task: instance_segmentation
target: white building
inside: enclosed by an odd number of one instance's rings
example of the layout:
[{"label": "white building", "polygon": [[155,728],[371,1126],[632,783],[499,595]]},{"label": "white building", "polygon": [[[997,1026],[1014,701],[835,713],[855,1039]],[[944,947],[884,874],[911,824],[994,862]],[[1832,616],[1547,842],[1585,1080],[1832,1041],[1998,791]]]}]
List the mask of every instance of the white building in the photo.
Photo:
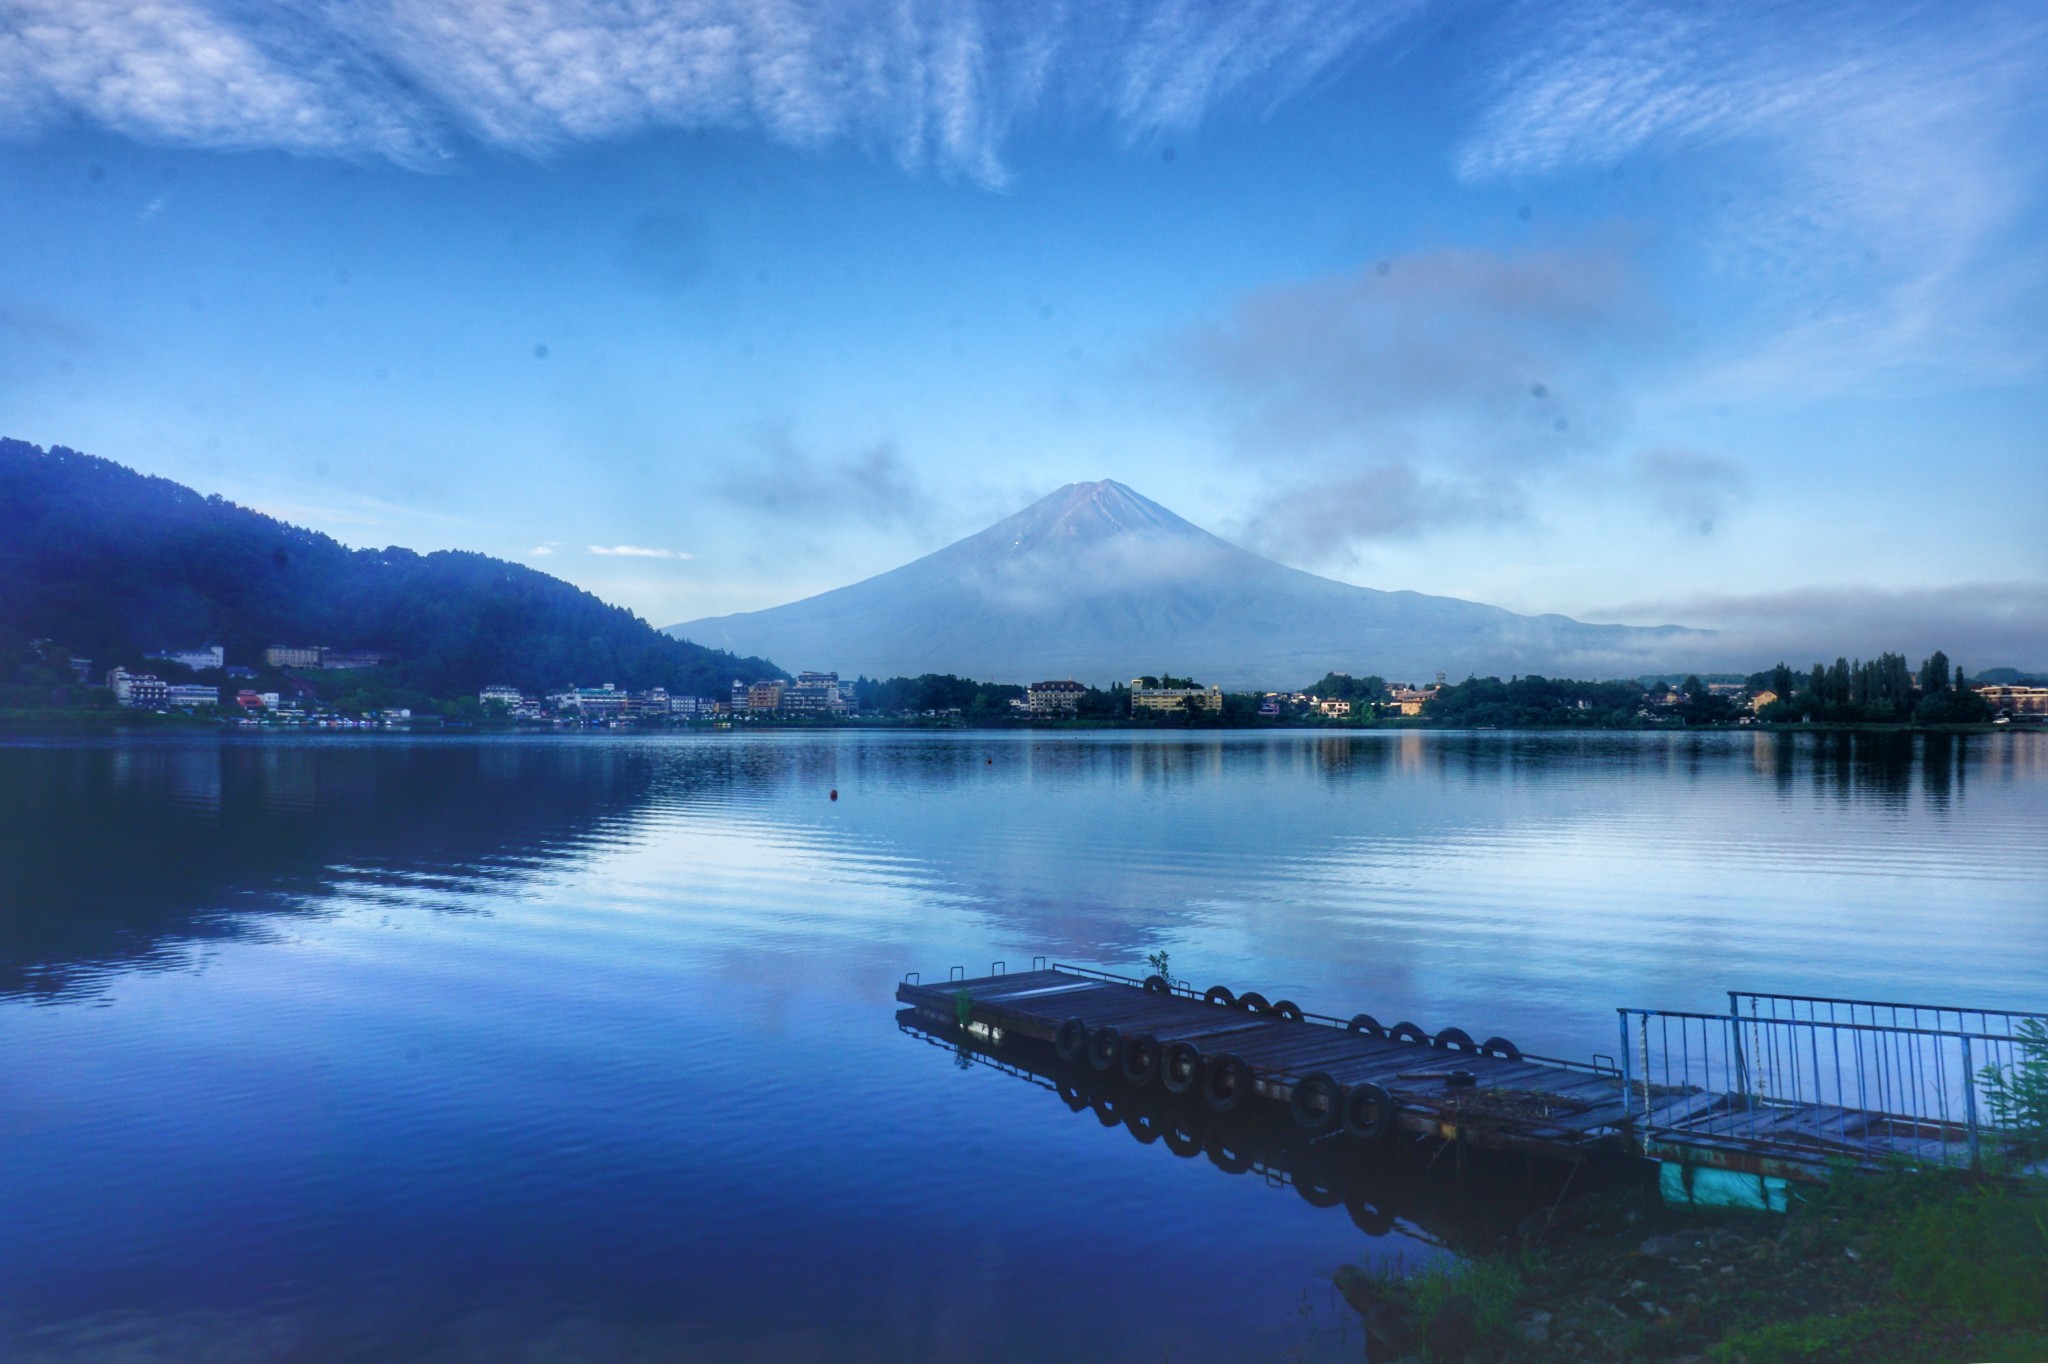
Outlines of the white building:
[{"label": "white building", "polygon": [[218,707],[220,702],[220,688],[194,684],[173,684],[166,687],[165,703],[175,709],[189,709],[201,707]]},{"label": "white building", "polygon": [[1031,715],[1048,717],[1073,716],[1077,713],[1079,700],[1086,690],[1085,686],[1072,679],[1032,682],[1027,689],[1026,704]]},{"label": "white building", "polygon": [[780,698],[781,708],[787,711],[806,714],[836,714],[846,710],[846,703],[841,694],[839,678],[837,673],[801,672]]},{"label": "white building", "polygon": [[223,645],[209,645],[193,649],[171,650],[150,654],[151,658],[176,662],[195,671],[219,669],[225,666]]},{"label": "white building", "polygon": [[116,667],[106,675],[106,684],[115,696],[117,703],[125,707],[153,709],[166,704],[168,685],[154,675],[129,673],[125,668]]},{"label": "white building", "polygon": [[496,703],[510,710],[517,710],[522,706],[523,697],[518,688],[506,685],[494,684],[482,688],[479,693],[479,702],[486,706]]},{"label": "white building", "polygon": [[575,713],[587,721],[602,721],[618,717],[625,712],[629,699],[628,693],[619,689],[611,682],[597,688],[573,688],[550,698],[557,713]]}]

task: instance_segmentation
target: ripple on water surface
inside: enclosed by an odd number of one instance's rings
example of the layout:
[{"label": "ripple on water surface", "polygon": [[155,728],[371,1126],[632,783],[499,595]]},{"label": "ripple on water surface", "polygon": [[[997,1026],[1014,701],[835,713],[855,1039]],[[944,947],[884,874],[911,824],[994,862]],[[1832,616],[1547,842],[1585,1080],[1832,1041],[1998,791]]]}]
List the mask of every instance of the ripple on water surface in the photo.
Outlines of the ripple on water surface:
[{"label": "ripple on water surface", "polygon": [[214,1357],[1094,1359],[1358,1356],[1326,1278],[1342,1261],[1429,1254],[1486,1222],[1451,1189],[1401,1177],[1334,1208],[1231,1168],[1240,1133],[1176,1159],[1147,1121],[958,1056],[898,1029],[891,990],[901,972],[1051,957],[1130,970],[1164,949],[1180,974],[1293,996],[1309,1007],[1461,1026],[1569,1057],[1610,1049],[1616,1004],[1716,1008],[1729,986],[2027,1005],[2048,997],[2047,735],[1956,739],[1404,734],[1179,736],[850,733],[819,735],[0,747],[0,1210],[0,1352],[11,1358]]}]

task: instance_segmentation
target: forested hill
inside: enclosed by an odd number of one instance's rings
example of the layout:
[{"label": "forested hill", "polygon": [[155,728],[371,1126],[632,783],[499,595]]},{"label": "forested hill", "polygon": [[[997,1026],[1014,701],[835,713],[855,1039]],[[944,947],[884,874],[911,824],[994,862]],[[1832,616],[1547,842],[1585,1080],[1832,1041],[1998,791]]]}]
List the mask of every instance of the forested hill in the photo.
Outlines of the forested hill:
[{"label": "forested hill", "polygon": [[530,568],[471,552],[350,549],[329,537],[74,450],[0,439],[0,645],[45,637],[102,667],[135,662],[150,649],[225,644],[229,663],[255,664],[268,644],[291,644],[397,653],[391,680],[433,696],[453,696],[497,681],[536,691],[573,682],[721,696],[732,680],[780,675],[771,663],[705,648],[661,633],[627,610]]}]

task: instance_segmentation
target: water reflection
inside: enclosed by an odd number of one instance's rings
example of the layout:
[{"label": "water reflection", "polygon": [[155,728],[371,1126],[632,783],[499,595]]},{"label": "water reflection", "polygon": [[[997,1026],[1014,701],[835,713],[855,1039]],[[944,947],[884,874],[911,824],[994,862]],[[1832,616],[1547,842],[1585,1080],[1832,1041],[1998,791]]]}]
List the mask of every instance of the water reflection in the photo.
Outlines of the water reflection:
[{"label": "water reflection", "polygon": [[[1717,880],[1750,874],[1788,910],[1807,889],[1785,880],[1780,858],[1830,862],[1867,842],[1868,870],[1920,870],[1946,854],[1978,876],[2005,856],[1972,857],[1990,841],[2025,837],[2048,780],[2048,735],[1941,736],[1904,733],[1527,735],[1405,732],[1338,736],[1186,736],[882,735],[697,742],[555,740],[0,746],[0,994],[59,999],[96,990],[110,972],[189,961],[192,944],[262,932],[321,908],[334,894],[395,886],[440,892],[439,909],[482,909],[528,880],[630,845],[681,819],[717,814],[742,838],[765,833],[923,869],[931,894],[978,906],[987,945],[1125,965],[1178,943],[1205,956],[1223,920],[1235,938],[1270,913],[1337,943],[1434,902],[1453,936],[1476,896],[1507,893],[1483,882],[1485,860],[1518,862],[1523,905],[1567,924],[1614,896],[1697,898],[1667,874],[1692,858],[1712,857]],[[1648,857],[1641,882],[1619,886],[1584,875],[1614,859]],[[1931,820],[1903,840],[1870,837],[1886,815]],[[1777,817],[1744,790],[1744,766],[1777,795]],[[1408,989],[1401,970],[1354,977],[1354,987]],[[1576,871],[1552,884],[1550,867],[1568,855]],[[1239,964],[1223,957],[1205,965],[1220,978]],[[824,810],[825,790],[844,789],[845,801]]]},{"label": "water reflection", "polygon": [[315,912],[340,886],[393,886],[438,892],[441,909],[477,908],[550,865],[588,856],[626,834],[649,800],[656,769],[646,755],[616,748],[454,744],[202,743],[0,748],[0,996],[60,999],[96,990],[112,971],[186,963],[192,943],[272,931],[277,919]]},{"label": "water reflection", "polygon": [[1497,1221],[1403,1172],[1331,1168],[1338,1152],[1094,1092],[1057,1099],[981,1064],[937,1065],[890,1022],[901,972],[1039,954],[1124,969],[1165,948],[1181,975],[1256,987],[1344,1017],[1360,1009],[1575,1057],[1611,1049],[1616,1003],[1716,1008],[1726,987],[2036,1004],[2048,991],[2047,737],[1407,734],[881,734],[0,745],[0,1322],[0,1357],[417,1358],[1243,1359],[1303,1345],[1295,1308],[1338,1264],[1485,1237]]},{"label": "water reflection", "polygon": [[895,1015],[902,1032],[951,1052],[959,1065],[984,1065],[1044,1090],[1073,1113],[1157,1151],[1204,1164],[1225,1176],[1248,1176],[1280,1195],[1291,1194],[1315,1209],[1341,1211],[1363,1235],[1378,1240],[1399,1232],[1404,1240],[1464,1254],[1491,1248],[1555,1201],[1562,1186],[1557,1166],[1458,1146],[1442,1161],[1437,1144],[1408,1140],[1365,1146],[1342,1134],[1310,1140],[1277,1105],[1256,1105],[1219,1115],[1190,1095],[1174,1096],[1158,1087],[1132,1088],[1085,1065],[1060,1061],[1049,1043],[1011,1035],[995,1045],[906,1008]]}]

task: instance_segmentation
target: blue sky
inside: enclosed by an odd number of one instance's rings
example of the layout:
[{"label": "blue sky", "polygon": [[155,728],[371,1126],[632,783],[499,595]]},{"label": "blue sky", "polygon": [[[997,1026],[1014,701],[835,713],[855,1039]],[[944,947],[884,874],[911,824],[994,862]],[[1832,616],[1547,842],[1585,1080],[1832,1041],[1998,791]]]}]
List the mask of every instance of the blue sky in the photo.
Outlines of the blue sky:
[{"label": "blue sky", "polygon": [[769,605],[896,566],[1071,480],[1113,477],[1251,548],[1334,577],[1602,619],[1718,625],[1811,653],[1946,644],[1975,661],[2048,665],[2048,219],[2043,219],[2048,13],[2038,6],[1292,4],[655,3],[651,0],[386,0],[360,5],[17,0],[0,17],[0,433],[93,451],[363,543],[472,548],[535,564],[665,622]]}]

